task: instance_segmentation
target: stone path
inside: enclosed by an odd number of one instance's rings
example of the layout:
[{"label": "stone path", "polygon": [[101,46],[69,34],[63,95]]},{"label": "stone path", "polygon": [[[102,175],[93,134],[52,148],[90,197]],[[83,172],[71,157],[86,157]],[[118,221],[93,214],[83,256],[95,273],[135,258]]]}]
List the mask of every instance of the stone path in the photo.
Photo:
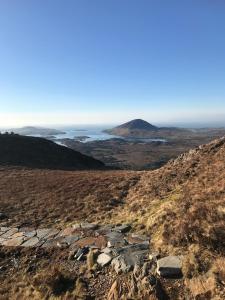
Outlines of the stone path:
[{"label": "stone path", "polygon": [[25,228],[0,227],[0,246],[23,247],[38,247],[47,248],[58,247],[64,249],[69,249],[70,253],[70,258],[78,260],[87,259],[87,255],[92,252],[97,256],[97,264],[102,267],[110,264],[118,274],[122,272],[128,272],[137,268],[141,268],[153,260],[157,262],[159,274],[164,272],[164,276],[167,271],[175,275],[181,271],[181,261],[179,257],[166,257],[161,260],[157,260],[157,253],[150,253],[149,242],[149,237],[132,233],[130,233],[131,227],[129,224],[115,225],[99,225],[88,223],[79,223],[61,230],[52,228],[43,228],[39,229]]}]

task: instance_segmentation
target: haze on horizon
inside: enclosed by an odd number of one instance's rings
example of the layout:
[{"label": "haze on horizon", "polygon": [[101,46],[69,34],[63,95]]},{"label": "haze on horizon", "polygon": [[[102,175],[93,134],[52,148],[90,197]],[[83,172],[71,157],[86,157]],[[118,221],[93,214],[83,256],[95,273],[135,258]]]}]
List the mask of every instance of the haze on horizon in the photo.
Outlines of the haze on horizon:
[{"label": "haze on horizon", "polygon": [[225,5],[224,1],[192,0],[179,1],[119,0],[88,0],[66,1],[55,0],[41,1],[27,0],[15,1],[1,0],[0,8],[0,127],[10,126],[66,124],[119,124],[135,118],[142,118],[154,124],[190,124],[225,126]]}]

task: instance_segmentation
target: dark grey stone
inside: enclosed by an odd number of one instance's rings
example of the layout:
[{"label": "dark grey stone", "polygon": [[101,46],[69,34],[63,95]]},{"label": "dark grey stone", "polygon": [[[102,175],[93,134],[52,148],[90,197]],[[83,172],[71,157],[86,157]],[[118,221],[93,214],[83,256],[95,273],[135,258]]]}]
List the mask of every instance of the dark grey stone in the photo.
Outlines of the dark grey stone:
[{"label": "dark grey stone", "polygon": [[181,276],[182,274],[182,258],[179,256],[169,256],[162,258],[157,261],[157,272],[160,276],[167,277]]}]

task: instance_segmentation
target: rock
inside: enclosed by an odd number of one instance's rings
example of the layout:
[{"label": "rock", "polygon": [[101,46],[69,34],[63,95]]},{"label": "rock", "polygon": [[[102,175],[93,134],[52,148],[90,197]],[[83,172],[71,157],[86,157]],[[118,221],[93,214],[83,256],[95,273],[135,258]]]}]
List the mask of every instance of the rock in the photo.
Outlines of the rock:
[{"label": "rock", "polygon": [[71,227],[68,227],[66,228],[59,233],[59,236],[69,236],[75,234],[76,234],[76,229],[75,229]]},{"label": "rock", "polygon": [[95,234],[100,235],[106,235],[111,233],[113,227],[114,227],[116,226],[112,225],[107,224],[107,225],[100,226],[100,228],[96,230]]},{"label": "rock", "polygon": [[127,224],[121,224],[123,225],[116,226],[113,228],[113,232],[114,231],[121,233],[125,233],[127,232],[131,229],[131,225]]},{"label": "rock", "polygon": [[0,213],[0,220],[2,220],[7,219],[7,215],[5,213],[1,212]]},{"label": "rock", "polygon": [[34,237],[36,235],[36,231],[34,230],[32,231],[28,231],[24,233],[24,237],[25,236],[29,238]]},{"label": "rock", "polygon": [[126,273],[130,271],[131,271],[132,267],[132,263],[130,263],[127,261],[126,261],[124,256],[121,255],[117,257],[112,260],[111,264],[114,269],[118,275],[119,274],[122,272]]},{"label": "rock", "polygon": [[11,229],[10,227],[0,227],[0,235],[3,231],[3,233]]},{"label": "rock", "polygon": [[106,236],[108,240],[107,246],[110,248],[110,247],[114,247],[116,248],[125,246],[127,243],[125,239],[124,240],[124,235],[121,233],[114,231],[115,232],[111,232],[106,235]]},{"label": "rock", "polygon": [[64,239],[67,244],[70,245],[79,240],[80,236],[78,235],[73,235],[69,236],[65,236]]},{"label": "rock", "polygon": [[149,238],[146,236],[134,234],[130,235],[129,235],[126,237],[125,238],[129,244],[135,244],[144,242],[148,242],[149,243],[150,238]]},{"label": "rock", "polygon": [[50,229],[37,229],[36,233],[38,238],[41,239],[48,236],[52,230]]},{"label": "rock", "polygon": [[146,250],[146,254],[149,247],[149,246],[148,242],[142,242],[142,243],[130,245],[127,245],[119,249],[116,250],[120,253],[119,254],[127,253],[136,252],[144,250]]},{"label": "rock", "polygon": [[102,249],[101,252],[107,254],[111,254],[112,253],[112,249],[108,248],[110,247],[105,247],[107,248]]},{"label": "rock", "polygon": [[18,228],[10,228],[10,229],[4,232],[1,236],[1,238],[8,238],[14,234],[18,232]]},{"label": "rock", "polygon": [[80,225],[82,229],[89,230],[94,230],[98,228],[98,225],[93,223],[81,223]]},{"label": "rock", "polygon": [[177,256],[168,256],[163,258],[162,258],[157,261],[157,273],[161,276],[166,277],[170,277],[181,276],[182,274],[182,269],[181,271],[182,266],[182,262],[181,257]]},{"label": "rock", "polygon": [[25,237],[23,232],[18,232],[14,233],[11,237],[10,235],[10,239],[16,238],[19,237],[23,237],[24,236]]},{"label": "rock", "polygon": [[2,245],[7,246],[15,246],[13,247],[19,246],[23,243],[24,239],[24,237],[16,237],[11,239],[10,239],[3,242]]},{"label": "rock", "polygon": [[145,259],[148,253],[148,249],[149,247],[148,243],[143,242],[143,243],[125,246],[116,250],[119,255],[115,258],[112,261],[112,265],[117,273],[120,274],[118,273],[124,272],[125,273],[130,271],[133,270],[135,265],[139,265],[137,266],[143,265]]},{"label": "rock", "polygon": [[96,237],[86,237],[79,240],[72,245],[74,245],[82,248],[83,247],[90,247],[95,246],[93,247],[101,249],[106,247],[107,240],[106,239],[104,236],[100,236]]},{"label": "rock", "polygon": [[39,244],[39,239],[37,237],[33,237],[23,243],[22,246],[25,247],[32,247],[37,246],[38,242]]},{"label": "rock", "polygon": [[1,244],[7,240],[5,239],[0,237],[0,244]]},{"label": "rock", "polygon": [[101,253],[98,257],[97,259],[97,263],[101,266],[103,267],[107,265],[111,262],[112,258],[112,256],[108,254],[104,253]]},{"label": "rock", "polygon": [[46,239],[52,238],[59,234],[60,231],[57,229],[49,229],[51,230],[47,233],[48,234],[43,237]]}]

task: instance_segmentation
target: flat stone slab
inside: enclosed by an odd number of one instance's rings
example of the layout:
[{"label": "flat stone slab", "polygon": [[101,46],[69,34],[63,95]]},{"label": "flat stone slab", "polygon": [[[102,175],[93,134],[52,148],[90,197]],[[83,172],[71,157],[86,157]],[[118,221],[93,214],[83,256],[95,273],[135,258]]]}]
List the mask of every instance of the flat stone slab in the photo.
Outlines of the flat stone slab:
[{"label": "flat stone slab", "polygon": [[167,277],[181,276],[182,274],[182,257],[178,256],[169,256],[162,258],[157,261],[157,272],[160,276]]},{"label": "flat stone slab", "polygon": [[53,229],[37,229],[36,234],[39,239],[41,239],[48,236],[52,230]]},{"label": "flat stone slab", "polygon": [[32,247],[37,246],[38,242],[39,244],[39,239],[37,237],[33,237],[23,243],[22,246],[25,247]]},{"label": "flat stone slab", "polygon": [[76,229],[71,227],[68,227],[66,228],[59,233],[59,236],[68,236],[76,234],[77,230],[77,227]]},{"label": "flat stone slab", "polygon": [[24,241],[24,237],[17,237],[10,239],[3,242],[2,245],[7,246],[15,246],[13,247],[20,246]]},{"label": "flat stone slab", "polygon": [[127,243],[125,239],[124,240],[124,235],[121,233],[114,231],[111,232],[107,234],[106,235],[108,241],[107,245],[108,247],[112,247],[117,248],[125,246]]},{"label": "flat stone slab", "polygon": [[0,236],[2,237],[0,238],[8,238],[12,236],[14,234],[18,232],[18,228],[12,228],[8,230]]},{"label": "flat stone slab", "polygon": [[34,231],[29,231],[24,233],[24,237],[25,236],[29,238],[36,236],[37,232],[36,234],[36,230],[32,230]]},{"label": "flat stone slab", "polygon": [[134,234],[132,234],[125,237],[125,238],[129,244],[136,244],[144,242],[148,242],[148,243],[150,242],[150,238],[149,238],[146,236]]},{"label": "flat stone slab", "polygon": [[123,225],[115,226],[113,229],[113,231],[116,231],[120,233],[125,233],[131,230],[131,228],[130,224],[121,224]]},{"label": "flat stone slab", "polygon": [[81,239],[74,243],[72,244],[81,248],[84,247],[88,247],[95,246],[95,247],[100,249],[105,248],[107,243],[107,239],[103,236],[100,236],[96,237],[86,237]]},{"label": "flat stone slab", "polygon": [[0,227],[0,231],[3,232],[5,232],[11,229],[10,227]]}]

